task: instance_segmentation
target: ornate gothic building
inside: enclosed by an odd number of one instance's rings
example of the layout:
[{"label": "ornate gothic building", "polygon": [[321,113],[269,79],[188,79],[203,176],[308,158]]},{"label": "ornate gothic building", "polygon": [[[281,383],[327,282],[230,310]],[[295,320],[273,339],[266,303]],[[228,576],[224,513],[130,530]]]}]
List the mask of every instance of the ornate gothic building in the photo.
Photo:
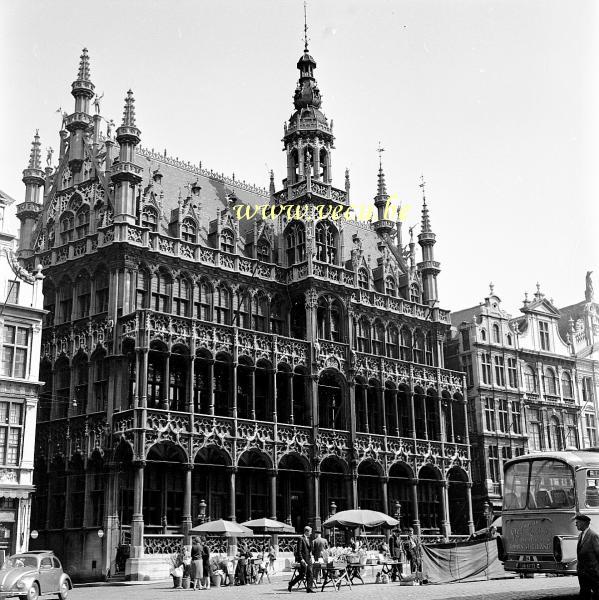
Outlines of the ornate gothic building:
[{"label": "ornate gothic building", "polygon": [[[322,217],[316,207],[343,210],[349,206],[349,172],[343,190],[333,186],[333,130],[321,109],[320,92],[313,74],[316,64],[306,48],[298,62],[299,76],[292,114],[284,129],[286,176],[277,192],[272,174],[268,191],[140,147],[141,132],[136,125],[133,94],[128,91],[121,126],[103,131],[99,100],[95,100],[87,50],[82,53],[78,75],[71,88],[76,107],[64,118],[56,167],[50,154],[44,171],[37,156],[26,173],[27,200],[17,207],[21,223],[20,256],[26,266],[43,265],[46,315],[40,377],[45,382],[38,417],[33,525],[39,531],[38,546],[55,548],[75,576],[99,576],[114,565],[117,545],[125,545],[129,554],[127,573],[132,578],[153,576],[152,560],[181,540],[205,509],[207,518],[247,519],[264,515],[292,523],[298,531],[308,522],[319,527],[331,508],[370,508],[395,513],[400,502],[402,526],[437,536],[472,532],[469,446],[463,373],[444,369],[443,342],[450,328],[449,312],[438,307],[435,237],[425,202],[418,242],[422,251],[422,262],[416,261],[416,243],[401,244],[401,224],[386,215],[388,197],[382,166],[374,199],[375,222]],[[276,218],[239,219],[239,208],[268,205],[283,212]],[[299,206],[307,218],[292,219]]]}]

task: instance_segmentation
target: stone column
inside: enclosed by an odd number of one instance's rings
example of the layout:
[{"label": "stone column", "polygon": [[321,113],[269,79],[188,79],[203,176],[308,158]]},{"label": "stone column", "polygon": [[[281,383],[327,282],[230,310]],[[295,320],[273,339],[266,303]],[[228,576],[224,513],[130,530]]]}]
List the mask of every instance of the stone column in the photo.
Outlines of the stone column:
[{"label": "stone column", "polygon": [[229,520],[236,521],[236,479],[237,467],[231,467],[230,472],[230,486],[229,484],[230,498],[229,511],[230,513]]},{"label": "stone column", "polygon": [[270,495],[270,518],[276,521],[277,513],[277,471],[274,469],[269,471]]},{"label": "stone column", "polygon": [[383,508],[382,512],[386,513],[387,515],[389,510],[388,497],[388,477],[383,477],[382,480],[382,494]]},{"label": "stone column", "polygon": [[386,411],[385,398],[384,375],[381,373],[380,375],[381,387],[377,388],[377,393],[379,397],[379,407],[381,416],[380,421],[382,424],[382,434],[387,435]]},{"label": "stone column", "polygon": [[413,386],[411,383],[410,387],[410,391],[408,393],[408,400],[410,404],[410,433],[412,438],[416,439],[416,430],[415,417],[414,394]]},{"label": "stone column", "polygon": [[195,372],[195,363],[193,355],[188,356],[188,368],[186,410],[187,412],[192,413],[194,412],[194,394]]},{"label": "stone column", "polygon": [[395,409],[396,428],[395,435],[400,438],[400,423],[399,419],[398,394],[398,390],[394,389],[392,393],[394,407]]},{"label": "stone column", "polygon": [[358,489],[358,476],[357,472],[352,469],[351,477],[352,487],[352,495],[351,497],[353,501],[353,508],[357,510],[359,502]]},{"label": "stone column", "polygon": [[141,367],[137,372],[138,385],[136,386],[139,391],[139,408],[147,408],[147,385],[148,363],[149,348],[141,348],[140,350],[141,356]]},{"label": "stone column", "polygon": [[[214,360],[210,360],[208,364],[208,378],[207,385],[208,389],[207,391],[209,403],[209,414],[213,417],[215,413],[214,390]],[[200,404],[202,403],[202,399],[200,397]]]},{"label": "stone column", "polygon": [[314,154],[313,158],[314,170],[313,178],[316,180],[320,180],[320,155],[319,151],[320,149],[318,145],[318,143],[314,148],[313,150]]},{"label": "stone column", "polygon": [[313,483],[314,507],[314,530],[320,530],[322,522],[321,518],[320,509],[320,473],[316,471],[312,473]]},{"label": "stone column", "polygon": [[272,419],[273,423],[277,423],[278,418],[277,411],[277,370],[278,369],[274,368],[268,371],[271,376],[270,383],[271,387],[271,391],[272,415]]},{"label": "stone column", "polygon": [[190,543],[190,536],[189,531],[192,526],[191,504],[192,488],[192,473],[194,465],[190,463],[182,465],[185,471],[185,482],[183,502],[183,509],[181,530],[184,537],[183,540],[186,545]]},{"label": "stone column", "polygon": [[474,534],[474,522],[473,518],[472,499],[471,493],[472,487],[472,482],[467,482],[467,492],[468,518],[468,530],[469,534]]},{"label": "stone column", "polygon": [[237,417],[237,371],[238,363],[234,362],[230,364],[231,373],[232,391],[233,397],[228,399],[230,403],[232,399],[231,410],[230,416],[236,419]]},{"label": "stone column", "polygon": [[164,377],[163,382],[164,386],[163,395],[160,402],[160,408],[166,410],[170,409],[170,352],[166,354],[164,365],[164,369],[163,373]]},{"label": "stone column", "polygon": [[256,371],[255,367],[250,367],[248,368],[250,375],[250,393],[251,399],[250,418],[255,421],[256,418],[256,408],[255,385],[255,371]]},{"label": "stone column", "polygon": [[411,488],[411,497],[412,507],[413,521],[412,525],[416,535],[420,535],[421,531],[419,518],[418,499],[418,478],[414,478],[410,480]]},{"label": "stone column", "polygon": [[143,501],[144,475],[145,461],[138,460],[134,462],[135,471],[134,488],[133,511],[131,526],[131,558],[138,558],[144,555],[144,538]]},{"label": "stone column", "polygon": [[294,373],[290,371],[288,379],[288,385],[289,407],[289,423],[294,425],[294,396],[293,385]]},{"label": "stone column", "polygon": [[449,513],[448,490],[448,484],[447,480],[440,481],[441,505],[442,505],[443,517],[441,523],[441,532],[446,542],[451,534],[451,527]]}]

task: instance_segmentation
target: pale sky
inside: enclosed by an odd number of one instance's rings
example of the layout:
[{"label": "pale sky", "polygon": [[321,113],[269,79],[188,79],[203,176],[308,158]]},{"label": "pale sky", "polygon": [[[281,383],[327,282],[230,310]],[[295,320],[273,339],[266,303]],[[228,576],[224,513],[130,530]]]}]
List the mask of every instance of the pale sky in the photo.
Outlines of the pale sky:
[{"label": "pale sky", "polygon": [[[323,96],[323,112],[333,120],[337,146],[332,158],[334,184],[343,189],[345,167],[351,169],[351,203],[370,201],[376,192],[377,146],[381,140],[388,190],[411,208],[406,224],[420,222],[420,174],[425,175],[432,225],[437,235],[436,258],[442,265],[439,286],[441,307],[455,311],[479,303],[487,293],[490,280],[507,309],[516,314],[525,291],[534,292],[536,283],[559,307],[583,300],[586,270],[594,270],[595,288],[599,290],[599,249],[594,228],[598,214],[599,102],[598,4],[590,0],[413,0],[310,0],[308,6],[310,52],[317,61],[316,77]],[[236,177],[267,187],[269,169],[274,169],[278,190],[286,170],[282,147],[283,123],[292,113],[297,61],[303,50],[303,4],[301,0],[205,1],[106,0],[102,2],[3,0],[0,4],[0,58],[2,133],[0,148],[0,188],[21,203],[25,192],[21,180],[36,127],[44,145],[58,149],[59,107],[71,113],[75,104],[70,92],[84,45],[90,50],[92,80],[102,99],[102,115],[120,122],[126,89],[133,88],[143,145]]]}]

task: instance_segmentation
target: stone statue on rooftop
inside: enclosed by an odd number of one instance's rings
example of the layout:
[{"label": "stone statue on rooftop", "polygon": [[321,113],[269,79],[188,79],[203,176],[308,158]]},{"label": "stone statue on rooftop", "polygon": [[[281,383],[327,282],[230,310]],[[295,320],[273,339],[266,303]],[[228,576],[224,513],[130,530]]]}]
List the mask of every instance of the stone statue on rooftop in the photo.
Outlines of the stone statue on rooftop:
[{"label": "stone statue on rooftop", "polygon": [[591,280],[592,271],[587,271],[586,277],[585,300],[588,302],[592,302],[594,298],[594,292],[592,278]]}]

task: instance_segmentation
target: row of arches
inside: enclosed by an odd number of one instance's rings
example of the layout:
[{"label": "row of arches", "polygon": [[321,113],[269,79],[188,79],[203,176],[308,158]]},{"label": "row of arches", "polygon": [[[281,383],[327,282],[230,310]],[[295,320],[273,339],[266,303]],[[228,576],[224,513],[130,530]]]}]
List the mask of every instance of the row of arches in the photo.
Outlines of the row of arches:
[{"label": "row of arches", "polygon": [[[346,461],[337,457],[325,457],[320,463],[318,473],[311,472],[305,458],[292,453],[281,456],[275,472],[270,457],[256,449],[243,452],[233,470],[229,455],[218,446],[208,446],[197,452],[188,478],[184,452],[173,443],[161,442],[153,446],[148,452],[142,478],[136,478],[130,447],[122,442],[116,450],[113,470],[106,470],[102,459],[96,456],[85,465],[77,454],[68,465],[58,457],[47,466],[42,460],[36,464],[36,491],[33,504],[32,527],[41,529],[98,525],[102,522],[104,505],[98,494],[101,484],[117,491],[106,508],[110,514],[117,514],[123,526],[131,523],[134,510],[135,485],[142,486],[137,492],[142,501],[144,524],[149,531],[160,528],[179,529],[184,519],[185,496],[189,494],[192,523],[196,524],[202,499],[207,504],[206,515],[212,519],[235,517],[238,522],[266,516],[290,523],[299,531],[315,517],[325,520],[332,502],[341,510],[357,507],[393,513],[396,501],[400,501],[403,526],[411,526],[416,519],[425,531],[440,533],[443,521],[449,521],[453,533],[468,533],[468,474],[457,466],[448,471],[446,481],[434,465],[423,465],[416,475],[409,465],[399,462],[392,465],[386,478],[381,465],[373,460],[361,461],[353,477]],[[444,496],[445,480],[448,484],[450,503]],[[84,519],[84,505],[90,504]]]},{"label": "row of arches", "polygon": [[[556,372],[552,367],[544,367],[542,374],[542,388],[544,393],[550,395],[561,396],[566,399],[573,399],[573,384],[571,374],[567,371],[561,372],[561,382]],[[524,382],[527,392],[538,393],[539,389],[539,378],[536,369],[526,363],[523,368]]]}]

